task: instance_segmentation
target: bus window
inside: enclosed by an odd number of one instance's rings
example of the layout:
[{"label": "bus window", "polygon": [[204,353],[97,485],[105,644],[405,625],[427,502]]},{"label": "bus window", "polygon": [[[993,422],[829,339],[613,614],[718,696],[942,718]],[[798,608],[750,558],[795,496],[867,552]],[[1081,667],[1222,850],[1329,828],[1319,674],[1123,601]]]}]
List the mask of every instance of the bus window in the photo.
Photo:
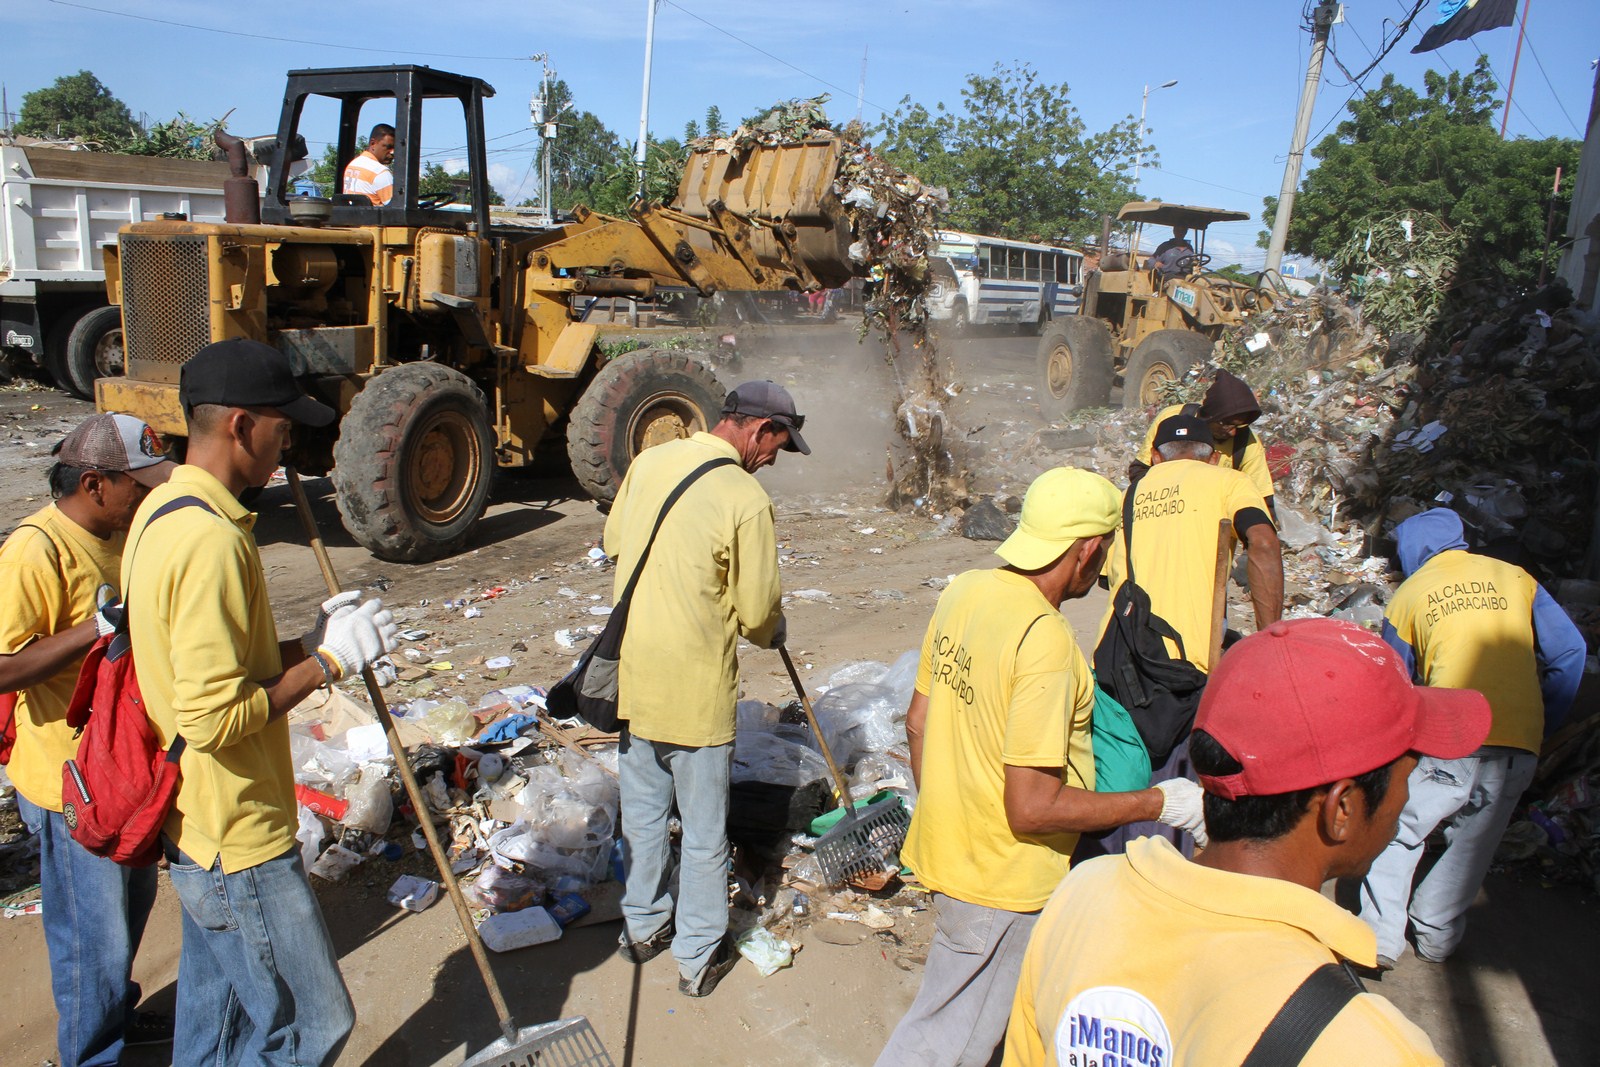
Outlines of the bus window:
[{"label": "bus window", "polygon": [[993,261],[992,253],[994,250],[989,246],[979,246],[978,251],[978,274],[980,278],[992,279],[1003,275],[1003,258],[999,265],[1001,269],[999,275],[996,274],[996,266]]},{"label": "bus window", "polygon": [[1042,280],[1041,267],[1041,253],[1036,250],[1026,250],[1025,255],[1025,279],[1032,281]]}]

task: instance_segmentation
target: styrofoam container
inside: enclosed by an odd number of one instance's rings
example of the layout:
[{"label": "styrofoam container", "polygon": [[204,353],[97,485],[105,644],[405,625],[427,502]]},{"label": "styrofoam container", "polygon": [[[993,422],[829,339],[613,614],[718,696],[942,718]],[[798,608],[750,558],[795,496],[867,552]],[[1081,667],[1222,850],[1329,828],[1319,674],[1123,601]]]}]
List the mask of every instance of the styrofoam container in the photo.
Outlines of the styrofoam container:
[{"label": "styrofoam container", "polygon": [[558,940],[562,935],[562,927],[545,907],[533,907],[511,912],[503,912],[492,915],[479,926],[478,931],[484,945],[492,951],[503,952]]}]

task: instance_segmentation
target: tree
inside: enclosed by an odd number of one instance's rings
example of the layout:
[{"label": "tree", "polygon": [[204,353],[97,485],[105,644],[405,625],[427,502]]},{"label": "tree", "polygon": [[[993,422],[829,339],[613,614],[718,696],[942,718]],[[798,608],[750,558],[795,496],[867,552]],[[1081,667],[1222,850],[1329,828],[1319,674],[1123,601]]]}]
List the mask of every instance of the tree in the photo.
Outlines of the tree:
[{"label": "tree", "polygon": [[699,139],[701,133],[699,123],[692,119],[686,122],[684,129],[683,140],[687,143]]},{"label": "tree", "polygon": [[1131,116],[1101,132],[1091,133],[1070,100],[1069,85],[1043,83],[1030,65],[996,65],[992,75],[969,75],[959,111],[937,103],[932,110],[906,97],[877,131],[883,156],[928,183],[947,187],[952,202],[946,220],[952,227],[989,235],[1021,239],[1081,241],[1099,232],[1101,215],[1115,213],[1134,193],[1130,180],[1133,160],[1140,145],[1137,121]]},{"label": "tree", "polygon": [[563,79],[551,82],[549,114],[557,116],[559,134],[557,140],[541,142],[539,163],[542,167],[543,153],[549,152],[552,165],[552,201],[556,211],[567,211],[580,202],[595,207],[596,189],[610,181],[619,155],[626,152],[622,140],[591,112],[573,109],[571,90]]},{"label": "tree", "polygon": [[58,77],[52,86],[30,92],[24,96],[17,126],[18,133],[35,137],[73,139],[96,142],[127,139],[132,133],[142,133],[126,105],[118,99],[89,71],[81,70],[73,75]]},{"label": "tree", "polygon": [[[1431,214],[1464,237],[1466,264],[1519,285],[1531,284],[1537,276],[1551,180],[1558,165],[1569,175],[1574,174],[1581,145],[1565,138],[1500,140],[1494,124],[1497,85],[1483,56],[1470,72],[1425,72],[1423,95],[1386,75],[1378,89],[1347,105],[1350,115],[1311,152],[1318,163],[1300,184],[1286,244],[1289,251],[1327,261],[1377,220],[1408,212]],[[1276,211],[1276,198],[1267,198],[1263,220],[1270,223]]]},{"label": "tree", "polygon": [[[428,162],[424,166],[418,182],[418,197],[447,193],[453,195],[455,204],[472,204],[472,185],[469,171],[449,172],[438,162]],[[503,205],[504,197],[490,185],[488,199],[490,205]]]},{"label": "tree", "polygon": [[707,109],[704,121],[705,131],[708,136],[720,136],[726,133],[720,109],[717,105],[712,104]]}]

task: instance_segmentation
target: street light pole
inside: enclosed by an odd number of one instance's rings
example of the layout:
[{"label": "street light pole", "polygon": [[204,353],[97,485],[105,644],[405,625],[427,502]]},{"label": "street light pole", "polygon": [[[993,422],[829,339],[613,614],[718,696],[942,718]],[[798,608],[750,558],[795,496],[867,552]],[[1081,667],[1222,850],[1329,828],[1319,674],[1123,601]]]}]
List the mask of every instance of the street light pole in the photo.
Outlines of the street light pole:
[{"label": "street light pole", "polygon": [[645,188],[645,178],[647,154],[648,118],[654,34],[658,0],[647,0],[647,20],[640,123],[635,152],[636,182],[636,196],[643,196]]},{"label": "street light pole", "polygon": [[[1138,135],[1138,144],[1132,178],[1132,187],[1137,196],[1139,173],[1142,166],[1142,156],[1146,132],[1146,120],[1148,100],[1153,88],[1146,83],[1143,90]],[[1156,90],[1171,88],[1177,84],[1177,80],[1173,79],[1156,86]]]}]

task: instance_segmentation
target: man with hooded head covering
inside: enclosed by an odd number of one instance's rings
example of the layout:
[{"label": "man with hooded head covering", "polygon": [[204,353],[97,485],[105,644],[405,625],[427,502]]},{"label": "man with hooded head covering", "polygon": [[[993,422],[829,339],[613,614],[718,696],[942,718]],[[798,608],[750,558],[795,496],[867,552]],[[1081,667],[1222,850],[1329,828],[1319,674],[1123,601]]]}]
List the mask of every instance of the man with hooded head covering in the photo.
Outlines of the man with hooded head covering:
[{"label": "man with hooded head covering", "polygon": [[[1435,508],[1407,519],[1396,528],[1397,554],[1405,579],[1387,608],[1382,635],[1399,653],[1419,685],[1480,690],[1488,700],[1493,720],[1487,739],[1479,750],[1461,759],[1422,758],[1409,777],[1410,797],[1400,816],[1398,832],[1360,885],[1360,915],[1377,933],[1380,970],[1389,970],[1404,949],[1408,917],[1418,959],[1440,963],[1456,949],[1465,931],[1465,919],[1519,799],[1532,780],[1542,740],[1566,719],[1581,680],[1586,652],[1584,638],[1553,598],[1522,568],[1468,550],[1460,517],[1446,508]],[[1440,825],[1446,829],[1446,850],[1413,892],[1412,882],[1426,839]]]},{"label": "man with hooded head covering", "polygon": [[1152,451],[1157,428],[1168,418],[1180,414],[1199,417],[1209,424],[1213,435],[1217,466],[1238,471],[1246,475],[1265,499],[1270,513],[1275,517],[1273,480],[1268,467],[1264,443],[1249,427],[1261,416],[1261,407],[1249,385],[1226,370],[1218,370],[1216,377],[1201,403],[1169,406],[1160,411],[1152,421],[1136,461],[1129,468],[1129,480],[1137,480],[1150,468]]}]

